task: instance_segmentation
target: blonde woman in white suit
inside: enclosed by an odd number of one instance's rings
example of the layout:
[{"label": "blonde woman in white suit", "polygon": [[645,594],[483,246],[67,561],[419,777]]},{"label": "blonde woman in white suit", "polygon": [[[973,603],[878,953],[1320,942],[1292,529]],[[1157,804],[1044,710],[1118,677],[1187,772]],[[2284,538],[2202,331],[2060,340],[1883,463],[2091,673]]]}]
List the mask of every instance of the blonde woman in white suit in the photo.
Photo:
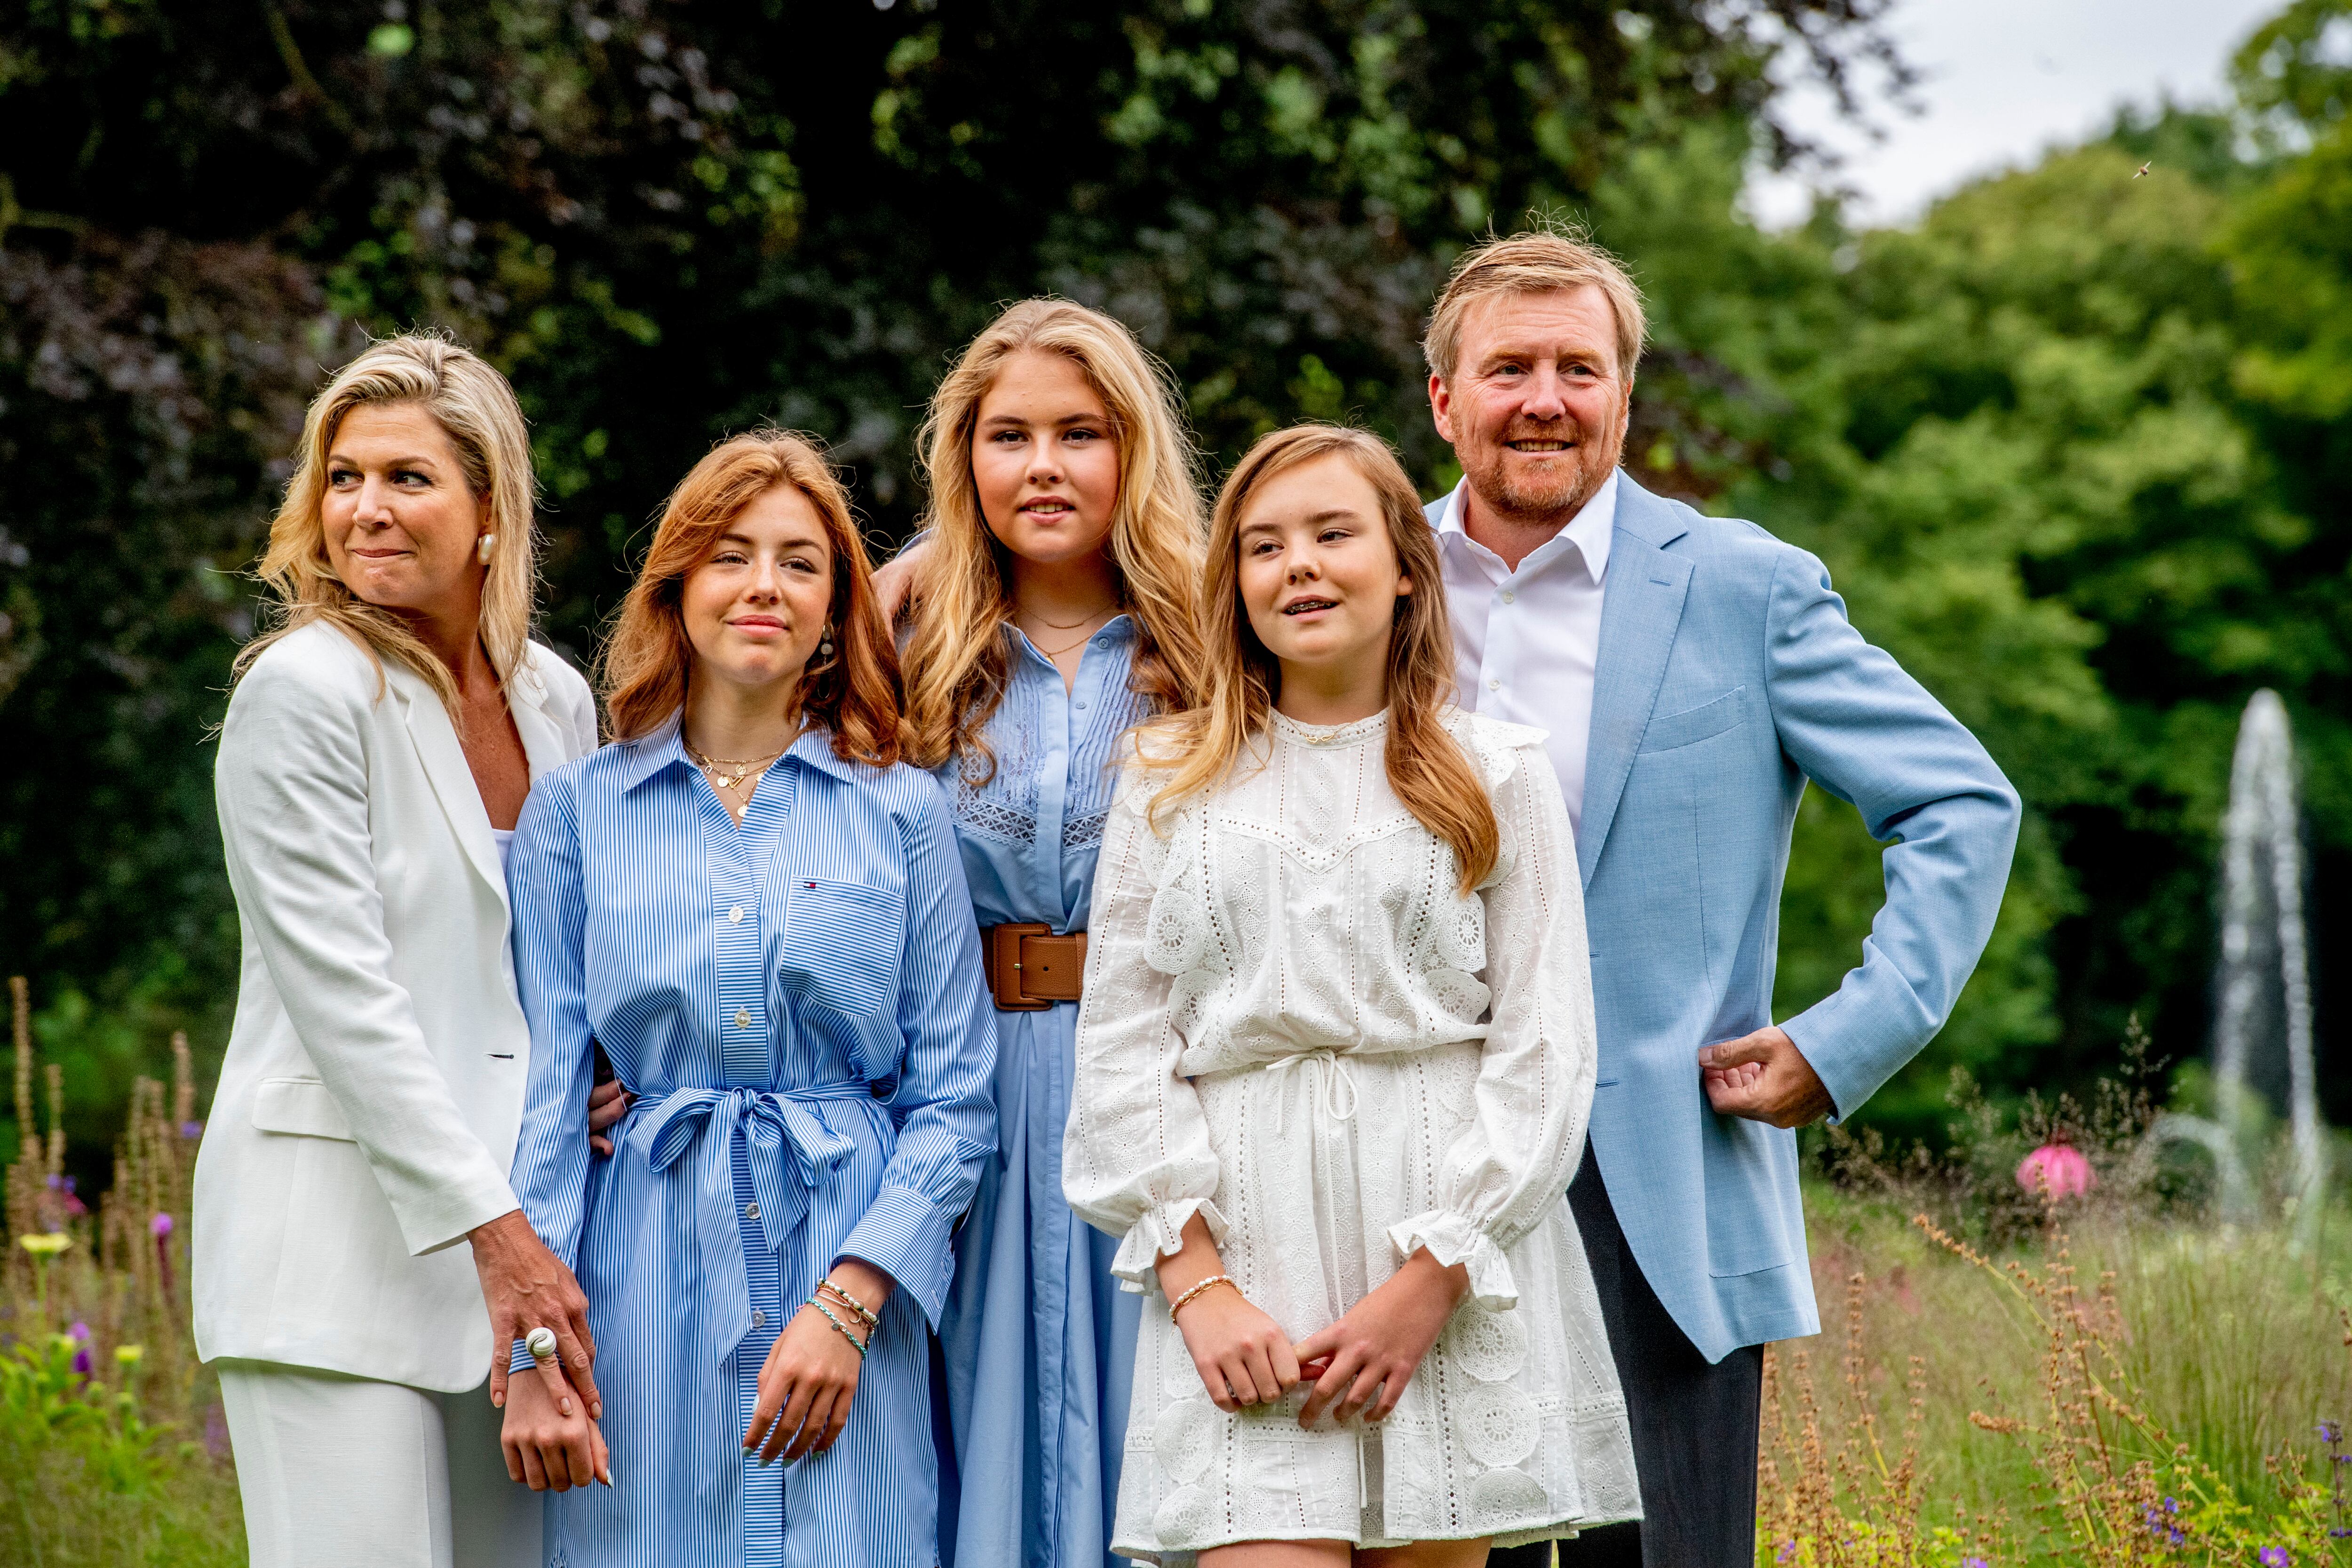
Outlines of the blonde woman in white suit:
[{"label": "blonde woman in white suit", "polygon": [[[536,1467],[558,1485],[586,1484],[603,1462],[583,1295],[530,1230],[508,1184],[530,1051],[510,958],[503,849],[533,779],[594,747],[594,701],[583,678],[528,636],[535,571],[530,445],[511,389],[492,367],[451,342],[414,335],[379,342],[335,375],[315,401],[260,572],[278,601],[277,623],[241,654],[216,767],[217,806],[243,932],[236,1021],[195,1172],[194,1323],[200,1354],[217,1362],[256,1568],[339,1563],[423,1568],[538,1563],[540,1504],[517,1480]],[[568,1410],[550,1420],[536,1452],[499,1451],[507,1346],[538,1326],[554,1330],[561,1348],[540,1369]]]}]

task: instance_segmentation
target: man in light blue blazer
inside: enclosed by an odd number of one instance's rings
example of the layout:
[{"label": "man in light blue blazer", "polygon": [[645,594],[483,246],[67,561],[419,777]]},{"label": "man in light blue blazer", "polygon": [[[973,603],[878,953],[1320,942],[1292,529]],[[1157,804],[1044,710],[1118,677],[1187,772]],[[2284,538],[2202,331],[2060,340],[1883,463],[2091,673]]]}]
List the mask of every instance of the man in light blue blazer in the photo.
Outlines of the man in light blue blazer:
[{"label": "man in light blue blazer", "polygon": [[[1460,487],[1428,508],[1441,542],[1464,705],[1544,730],[1577,832],[1600,1034],[1600,1068],[1586,1159],[1568,1195],[1589,1253],[1631,1414],[1645,1519],[1560,1543],[1561,1564],[1731,1568],[1752,1565],[1761,1344],[1817,1332],[1792,1129],[1825,1115],[1849,1115],[1937,1033],[1981,952],[2002,897],[2019,820],[2018,797],[1981,745],[1922,687],[1853,630],[1820,561],[1745,521],[1714,519],[1649,493],[1618,469],[1643,329],[1639,291],[1606,253],[1559,233],[1528,233],[1488,244],[1465,256],[1433,310],[1426,345],[1433,416],[1465,472]],[[1779,902],[1798,803],[1808,781],[1856,805],[1884,851],[1886,901],[1839,990],[1776,1027],[1771,1018]],[[1538,1548],[1495,1553],[1496,1565],[1542,1561]]]}]

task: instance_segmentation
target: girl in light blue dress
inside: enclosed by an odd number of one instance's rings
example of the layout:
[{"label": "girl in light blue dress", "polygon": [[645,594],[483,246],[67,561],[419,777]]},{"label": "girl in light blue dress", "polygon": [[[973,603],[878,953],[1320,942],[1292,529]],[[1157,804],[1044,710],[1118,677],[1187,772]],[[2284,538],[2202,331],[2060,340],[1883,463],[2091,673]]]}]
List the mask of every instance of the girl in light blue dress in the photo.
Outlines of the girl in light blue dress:
[{"label": "girl in light blue dress", "polygon": [[971,1214],[956,1238],[957,1269],[940,1330],[959,1500],[942,1518],[943,1557],[965,1568],[1099,1568],[1108,1563],[1139,1304],[1109,1272],[1113,1244],[1073,1216],[1062,1194],[1062,1161],[1088,900],[1122,733],[1148,716],[1189,706],[1200,659],[1196,609],[1201,516],[1190,447],[1172,392],[1126,328],[1107,316],[1063,300],[1016,304],[977,338],[935,395],[925,435],[932,498],[905,647],[909,754],[946,785],[996,1003],[998,1155],[984,1167]]},{"label": "girl in light blue dress", "polygon": [[[506,1413],[506,1445],[534,1487],[550,1485],[546,1562],[562,1568],[934,1568],[939,1550],[929,1344],[952,1276],[951,1234],[994,1150],[989,1089],[996,1045],[949,805],[931,775],[901,763],[896,662],[843,490],[811,447],[770,432],[726,442],[673,495],[605,658],[614,743],[542,780],[521,815],[510,869],[518,981],[533,1050],[512,1182],[530,1222],[586,1292],[611,1485],[568,1489],[560,1458],[569,1431],[539,1377],[515,1378]],[[601,1161],[579,1135],[600,1044],[632,1097]]]}]

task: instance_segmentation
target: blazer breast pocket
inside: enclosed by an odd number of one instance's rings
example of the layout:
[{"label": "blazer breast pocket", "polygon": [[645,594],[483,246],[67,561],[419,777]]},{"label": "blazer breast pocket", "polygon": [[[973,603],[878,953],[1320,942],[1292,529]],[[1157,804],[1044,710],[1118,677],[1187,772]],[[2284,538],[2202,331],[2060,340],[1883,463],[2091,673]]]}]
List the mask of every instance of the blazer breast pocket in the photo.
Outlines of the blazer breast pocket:
[{"label": "blazer breast pocket", "polygon": [[274,1078],[262,1080],[257,1089],[252,1114],[253,1126],[263,1131],[351,1142],[356,1141],[347,1121],[329,1089],[318,1079]]},{"label": "blazer breast pocket", "polygon": [[849,1016],[863,1016],[880,1011],[896,999],[904,932],[904,905],[897,894],[863,884],[824,879],[796,878],[789,883],[779,960],[779,977],[786,987],[808,1000]]},{"label": "blazer breast pocket", "polygon": [[1639,754],[1651,754],[1682,748],[1711,738],[1740,724],[1747,718],[1746,689],[1744,685],[1700,705],[1652,719],[1644,730],[1638,750]]}]

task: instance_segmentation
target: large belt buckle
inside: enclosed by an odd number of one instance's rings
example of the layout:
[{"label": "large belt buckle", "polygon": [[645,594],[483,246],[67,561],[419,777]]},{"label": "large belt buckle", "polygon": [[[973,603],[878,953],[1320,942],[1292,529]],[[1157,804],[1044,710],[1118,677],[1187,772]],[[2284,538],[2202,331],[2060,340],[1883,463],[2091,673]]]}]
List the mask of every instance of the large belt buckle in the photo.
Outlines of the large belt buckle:
[{"label": "large belt buckle", "polygon": [[990,928],[987,934],[991,944],[987,967],[995,1007],[1006,1011],[1038,1011],[1050,1009],[1052,1001],[1031,998],[1024,988],[1021,945],[1024,938],[1050,935],[1053,928],[1045,922],[1010,922]]}]

